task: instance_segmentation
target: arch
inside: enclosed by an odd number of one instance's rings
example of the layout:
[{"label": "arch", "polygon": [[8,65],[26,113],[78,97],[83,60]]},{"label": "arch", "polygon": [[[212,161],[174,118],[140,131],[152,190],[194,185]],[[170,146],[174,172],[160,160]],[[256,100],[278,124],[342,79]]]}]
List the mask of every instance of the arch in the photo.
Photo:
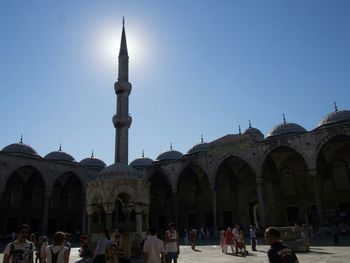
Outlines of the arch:
[{"label": "arch", "polygon": [[255,175],[256,173],[256,172],[254,164],[244,155],[237,153],[231,153],[229,154],[223,155],[217,162],[214,166],[213,171],[214,178],[212,179],[214,180],[213,182],[215,185],[215,176],[217,173],[220,166],[228,159],[232,157],[234,158],[235,157],[240,159],[246,163],[250,168],[253,172]]},{"label": "arch", "polygon": [[184,227],[214,227],[213,202],[212,190],[210,186],[210,181],[208,175],[202,167],[194,163],[190,163],[182,169],[177,181],[177,193],[178,203],[182,205],[178,207],[179,215],[179,224]]},{"label": "arch", "polygon": [[236,155],[228,155],[225,159],[221,161],[220,165],[217,167],[215,175],[215,181],[217,216],[218,225],[225,227],[231,226],[236,223],[247,225],[257,223],[257,217],[256,210],[257,200],[256,183],[255,172],[247,161]]},{"label": "arch", "polygon": [[152,170],[151,168],[147,173],[145,177],[145,180],[149,181],[149,179],[152,175],[157,174],[161,175],[166,180],[168,184],[172,187],[173,184],[172,183],[170,179],[170,177],[169,173],[165,170],[163,168],[159,167],[153,168],[152,166]]},{"label": "arch", "polygon": [[301,151],[296,147],[295,147],[288,143],[280,143],[277,145],[273,145],[267,148],[264,152],[260,162],[258,166],[259,171],[261,171],[263,165],[266,160],[267,157],[274,151],[279,148],[287,148],[299,154],[304,160],[309,170],[311,167],[308,166],[312,163],[311,162],[309,156],[308,156],[302,151]]},{"label": "arch", "polygon": [[262,185],[264,193],[265,191],[264,203],[266,210],[266,221],[270,224],[289,225],[293,225],[297,222],[305,222],[306,218],[305,215],[309,212],[311,204],[315,204],[315,198],[310,187],[310,178],[306,177],[310,174],[304,171],[308,171],[308,164],[305,154],[301,154],[298,150],[293,147],[282,145],[277,145],[279,146],[270,147],[266,152],[260,168],[260,172],[263,184]]},{"label": "arch", "polygon": [[12,232],[13,223],[10,222],[30,222],[33,231],[39,231],[40,227],[40,222],[43,214],[42,207],[43,207],[45,183],[42,174],[33,166],[26,165],[20,167],[9,175],[4,186],[1,202],[2,212],[4,215],[0,220],[0,224],[4,226],[4,229],[11,230]]},{"label": "arch", "polygon": [[174,212],[173,207],[173,194],[172,185],[169,180],[169,179],[164,173],[161,169],[156,169],[147,179],[150,183],[150,199],[149,222],[151,224],[156,225],[161,229],[165,228],[169,221],[173,221]]},{"label": "arch", "polygon": [[345,130],[347,131],[332,131],[332,133],[328,134],[325,135],[318,143],[315,148],[315,154],[316,158],[318,157],[320,152],[325,145],[329,142],[337,138],[338,137],[349,137],[350,139],[350,130]]}]

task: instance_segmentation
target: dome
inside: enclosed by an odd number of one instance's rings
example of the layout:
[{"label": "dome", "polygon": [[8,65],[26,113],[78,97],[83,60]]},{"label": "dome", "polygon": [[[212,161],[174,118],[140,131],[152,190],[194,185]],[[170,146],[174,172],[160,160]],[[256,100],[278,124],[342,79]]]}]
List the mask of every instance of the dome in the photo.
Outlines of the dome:
[{"label": "dome", "polygon": [[252,127],[250,122],[249,120],[249,125],[248,129],[245,130],[243,134],[248,135],[254,140],[259,141],[264,139],[264,135],[263,134],[259,129]]},{"label": "dome", "polygon": [[132,161],[129,165],[135,168],[140,167],[146,167],[151,165],[153,161],[152,159],[145,157],[140,157],[142,158],[138,158]]},{"label": "dome", "polygon": [[301,126],[297,124],[293,123],[285,123],[285,122],[276,126],[269,132],[267,137],[277,136],[281,135],[297,133],[302,133],[307,132],[307,130]]},{"label": "dome", "polygon": [[44,159],[52,161],[72,162],[76,162],[74,158],[69,154],[65,152],[64,152],[60,149],[59,151],[55,151],[51,152],[44,157]]},{"label": "dome", "polygon": [[1,152],[11,154],[22,156],[40,157],[36,151],[29,145],[28,145],[21,142],[19,143],[14,143],[7,146],[2,149]]},{"label": "dome", "polygon": [[186,153],[190,154],[199,153],[203,153],[207,152],[209,147],[209,143],[202,142],[200,143],[195,145]]},{"label": "dome", "polygon": [[156,159],[158,161],[169,160],[173,160],[177,159],[182,158],[183,154],[180,152],[175,150],[171,150],[160,154]]},{"label": "dome", "polygon": [[89,157],[84,159],[79,162],[80,164],[80,165],[92,168],[98,168],[102,169],[106,167],[106,164],[101,160],[93,157]]},{"label": "dome", "polygon": [[133,180],[142,178],[141,177],[141,176],[137,171],[137,170],[130,166],[129,165],[117,162],[118,163],[116,163],[105,168],[99,173],[99,177],[105,178],[109,178],[128,179],[133,179]]},{"label": "dome", "polygon": [[350,121],[350,111],[348,110],[338,110],[336,109],[335,111],[328,114],[322,118],[317,127],[320,127],[325,125],[334,124],[334,123],[343,121],[348,120]]}]

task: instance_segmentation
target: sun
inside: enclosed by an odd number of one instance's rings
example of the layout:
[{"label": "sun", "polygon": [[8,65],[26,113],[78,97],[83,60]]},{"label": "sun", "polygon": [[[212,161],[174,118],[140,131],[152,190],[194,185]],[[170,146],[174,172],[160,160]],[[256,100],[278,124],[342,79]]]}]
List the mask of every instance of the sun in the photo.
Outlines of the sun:
[{"label": "sun", "polygon": [[[99,32],[100,33],[96,36],[97,46],[97,54],[99,61],[108,66],[114,65],[118,62],[118,58],[120,46],[122,29],[120,26],[119,29],[109,27],[111,28],[105,28]],[[142,67],[144,61],[147,53],[147,40],[144,35],[134,30],[129,30],[125,27],[126,32],[127,46],[128,50],[129,58],[132,63],[132,68],[135,70]]]}]

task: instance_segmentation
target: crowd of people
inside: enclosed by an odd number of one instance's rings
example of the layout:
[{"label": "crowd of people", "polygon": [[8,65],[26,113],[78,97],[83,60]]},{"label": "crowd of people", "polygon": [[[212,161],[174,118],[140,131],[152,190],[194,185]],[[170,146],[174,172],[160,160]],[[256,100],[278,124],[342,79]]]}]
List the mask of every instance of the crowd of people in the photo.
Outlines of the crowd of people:
[{"label": "crowd of people", "polygon": [[53,237],[53,241],[51,245],[49,245],[46,236],[40,236],[37,238],[34,234],[30,234],[30,229],[29,225],[23,224],[18,227],[16,236],[14,236],[14,240],[6,245],[4,252],[3,263],[35,263],[47,263],[68,263],[71,247],[69,240],[70,236],[62,232],[56,232]]},{"label": "crowd of people", "polygon": [[[133,258],[143,258],[143,263],[176,263],[180,253],[179,234],[176,230],[174,223],[169,223],[168,228],[164,233],[159,233],[155,227],[151,227],[149,232],[143,241],[137,234],[132,242],[126,233],[121,229],[116,229],[111,233],[106,229],[103,230],[99,239],[94,248],[90,247],[86,236],[82,236],[81,241],[80,256],[92,257],[92,263],[130,263]],[[70,241],[70,235],[59,231],[55,233],[51,242],[48,242],[47,236],[36,236],[30,233],[30,229],[28,225],[24,224],[18,227],[16,239],[6,245],[4,252],[3,263],[35,263],[69,263],[71,246]],[[265,240],[271,247],[268,253],[269,263],[286,262],[298,263],[298,260],[293,251],[280,242],[280,233],[278,228],[270,227],[265,230]],[[248,254],[246,247],[243,228],[236,224],[233,228],[229,227],[220,233],[220,245],[223,253],[228,253],[229,246],[233,254],[237,255],[240,254],[244,256]],[[204,230],[199,230],[193,229],[189,232],[185,231],[185,236],[191,244],[192,249],[195,250],[197,237],[202,238],[200,233],[205,233]],[[250,240],[252,251],[256,251],[256,246],[257,230],[254,226],[250,226],[249,230]]]}]

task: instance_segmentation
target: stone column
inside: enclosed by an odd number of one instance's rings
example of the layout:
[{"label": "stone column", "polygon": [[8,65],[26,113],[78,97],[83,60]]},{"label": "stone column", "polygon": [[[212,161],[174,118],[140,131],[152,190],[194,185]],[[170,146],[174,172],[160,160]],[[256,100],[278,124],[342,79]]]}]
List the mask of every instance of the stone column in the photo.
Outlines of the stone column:
[{"label": "stone column", "polygon": [[173,192],[172,197],[173,204],[174,210],[175,222],[174,222],[177,228],[179,225],[179,217],[178,200],[178,196],[177,192]]},{"label": "stone column", "polygon": [[106,216],[106,229],[111,230],[112,228],[112,213],[107,213]]},{"label": "stone column", "polygon": [[142,231],[142,216],[141,212],[137,212],[136,215],[136,232],[141,235]]},{"label": "stone column", "polygon": [[43,202],[42,219],[42,233],[47,233],[48,231],[48,217],[50,201],[51,196],[51,192],[50,192],[46,190],[43,194],[43,198],[44,198]]},{"label": "stone column", "polygon": [[261,225],[264,227],[266,224],[265,204],[264,200],[263,185],[263,181],[262,177],[256,177],[257,187],[257,193],[259,208],[261,221]]},{"label": "stone column", "polygon": [[320,186],[319,177],[317,174],[317,169],[315,168],[313,169],[309,169],[309,172],[312,177],[314,184],[314,191],[316,204],[318,217],[319,219],[319,224],[322,225],[324,224],[323,212],[322,203],[320,192]]},{"label": "stone column", "polygon": [[217,229],[217,203],[216,192],[215,188],[212,188],[212,192],[213,208],[213,217],[214,229]]},{"label": "stone column", "polygon": [[86,195],[85,188],[82,193],[82,220],[81,233],[86,233],[87,229],[87,221],[86,223],[87,219],[86,206]]},{"label": "stone column", "polygon": [[94,214],[88,214],[87,227],[87,234],[90,236],[92,232],[93,215]]}]

